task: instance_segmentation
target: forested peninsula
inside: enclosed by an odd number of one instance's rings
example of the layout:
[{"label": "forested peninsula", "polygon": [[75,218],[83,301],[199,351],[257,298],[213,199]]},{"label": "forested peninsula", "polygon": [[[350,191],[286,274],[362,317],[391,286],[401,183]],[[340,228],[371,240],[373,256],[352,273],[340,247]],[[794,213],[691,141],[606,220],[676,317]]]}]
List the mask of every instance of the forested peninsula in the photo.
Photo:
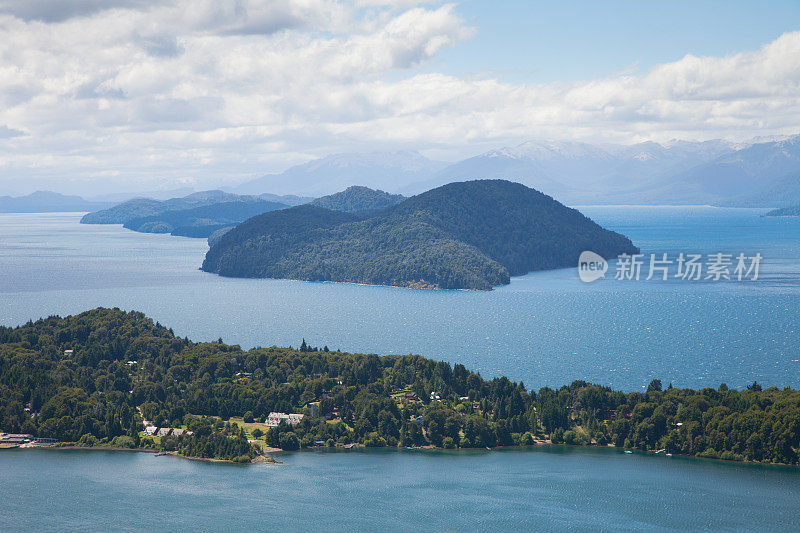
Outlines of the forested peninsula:
[{"label": "forested peninsula", "polygon": [[144,233],[169,233],[176,236],[207,238],[216,232],[234,227],[241,222],[259,214],[289,207],[289,204],[274,201],[274,195],[249,196],[232,194],[217,190],[194,193],[187,196],[161,201],[145,198],[132,199],[109,208],[84,215],[80,222],[84,224],[122,224],[127,229]]},{"label": "forested peninsula", "polygon": [[399,197],[384,197],[383,202],[400,202],[375,212],[344,212],[325,208],[350,204],[346,199],[363,195],[365,191],[349,190],[350,194],[333,202],[321,202],[263,214],[249,219],[214,241],[201,267],[205,271],[233,277],[284,278],[310,281],[332,281],[431,288],[486,290],[509,283],[510,277],[533,271],[576,266],[580,252],[591,250],[607,258],[639,251],[627,237],[603,228],[576,210],[566,207],[550,197],[518,183],[502,180],[477,180],[449,184],[404,200]]},{"label": "forested peninsula", "polygon": [[[580,381],[555,389],[530,390],[504,377],[486,379],[458,364],[453,366],[414,355],[383,356],[345,353],[301,344],[299,349],[271,347],[246,350],[220,342],[195,342],[175,336],[172,331],[137,312],[98,308],[69,318],[51,317],[13,328],[0,327],[0,431],[27,434],[85,447],[106,446],[159,449],[187,456],[248,462],[268,447],[289,450],[319,446],[419,447],[472,448],[560,443],[588,446],[613,446],[711,458],[797,465],[800,445],[800,391],[751,385],[744,391],[723,386],[696,390],[666,387],[655,379],[644,392],[622,392]],[[306,414],[300,424],[266,428],[263,421],[271,411]],[[191,430],[179,436],[145,437],[144,420],[156,426]]]}]

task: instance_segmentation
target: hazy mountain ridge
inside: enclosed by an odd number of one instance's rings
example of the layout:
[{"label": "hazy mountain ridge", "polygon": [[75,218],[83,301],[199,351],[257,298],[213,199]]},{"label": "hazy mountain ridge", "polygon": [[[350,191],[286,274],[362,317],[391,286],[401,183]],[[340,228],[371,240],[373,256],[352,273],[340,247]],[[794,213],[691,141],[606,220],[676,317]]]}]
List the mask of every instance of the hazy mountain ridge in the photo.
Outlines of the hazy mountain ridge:
[{"label": "hazy mountain ridge", "polygon": [[[648,198],[650,191],[657,190],[675,180],[671,177],[729,153],[737,147],[723,141],[710,141],[699,143],[680,141],[663,145],[653,142],[646,142],[630,145],[595,144],[567,141],[528,141],[516,146],[491,151],[450,165],[427,180],[405,187],[406,192],[416,192],[456,180],[479,178],[505,178],[520,182],[550,195],[564,202],[574,204],[597,203],[637,203]],[[661,202],[657,197],[654,203],[668,203],[675,199],[665,197]]]},{"label": "hazy mountain ridge", "polygon": [[89,201],[79,196],[61,194],[49,191],[37,191],[27,195],[15,197],[9,196],[0,196],[0,212],[9,213],[18,212],[22,213],[37,212],[80,212],[106,208],[113,204],[106,202]]},{"label": "hazy mountain ridge", "polygon": [[638,250],[626,237],[602,228],[575,210],[562,205],[548,196],[519,184],[501,180],[482,180],[446,185],[411,198],[367,218],[309,205],[264,214],[248,220],[225,234],[208,252],[202,270],[232,277],[258,277],[460,289],[485,289],[509,283],[509,276],[537,270],[574,266],[581,252],[589,248],[609,258],[623,252],[633,253]]},{"label": "hazy mountain ridge", "polygon": [[[134,198],[105,209],[87,214],[81,219],[81,223],[88,224],[124,224],[129,221],[138,218],[150,217],[171,211],[188,209],[227,202],[260,202],[264,201],[283,204],[285,206],[294,205],[289,202],[306,200],[296,196],[283,197],[278,195],[266,194],[257,196],[247,195],[239,195],[219,190],[209,190],[192,193],[186,196],[168,199],[163,201],[146,198]],[[276,201],[283,198],[288,198],[286,202]]]},{"label": "hazy mountain ridge", "polygon": [[800,185],[794,177],[800,175],[800,135],[735,143],[722,140],[696,141],[676,140],[664,143],[648,141],[629,145],[571,141],[537,140],[497,149],[449,164],[429,160],[417,152],[334,154],[293,167],[279,174],[271,174],[229,190],[241,192],[260,192],[264,190],[279,190],[319,195],[358,185],[409,195],[417,194],[450,182],[478,179],[510,179],[542,191],[567,204],[693,204],[767,206],[800,202]]},{"label": "hazy mountain ridge", "polygon": [[122,227],[140,232],[149,233],[168,233],[172,235],[199,238],[208,238],[214,233],[224,228],[233,226],[247,219],[262,213],[287,208],[289,205],[261,200],[249,201],[238,201],[223,202],[191,208],[165,211],[155,215],[134,218],[126,221]]},{"label": "hazy mountain ridge", "polygon": [[232,192],[243,194],[258,194],[264,191],[270,191],[288,194],[301,194],[311,196],[321,196],[335,193],[355,184],[393,192],[404,184],[423,179],[448,164],[431,160],[414,151],[398,151],[396,152],[344,153],[330,155],[294,166],[280,173],[270,174],[228,189]]}]

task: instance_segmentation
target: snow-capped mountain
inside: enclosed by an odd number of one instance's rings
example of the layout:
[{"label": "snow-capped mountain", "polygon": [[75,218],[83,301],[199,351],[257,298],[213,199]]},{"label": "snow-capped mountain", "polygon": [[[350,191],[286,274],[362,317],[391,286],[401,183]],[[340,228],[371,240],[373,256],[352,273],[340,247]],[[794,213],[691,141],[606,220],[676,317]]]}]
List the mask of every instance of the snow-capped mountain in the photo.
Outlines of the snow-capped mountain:
[{"label": "snow-capped mountain", "polygon": [[[503,178],[515,180],[542,191],[565,203],[574,204],[600,203],[695,204],[772,206],[800,201],[800,135],[771,141],[735,143],[719,140],[696,142],[678,140],[665,143],[646,142],[629,145],[600,144],[554,141],[533,141],[492,151],[449,165],[426,180],[411,184],[400,192],[411,194],[453,181],[483,178]],[[775,193],[784,190],[788,198]]]},{"label": "snow-capped mountain", "polygon": [[789,137],[740,143],[715,140],[700,142],[676,140],[661,144],[650,141],[627,145],[607,143],[595,144],[571,141],[537,140],[497,149],[451,164],[433,161],[416,152],[380,152],[361,154],[335,154],[293,167],[279,174],[271,174],[231,189],[239,194],[288,193],[318,196],[345,189],[352,185],[362,185],[395,193],[416,194],[450,182],[489,178],[502,178],[520,182],[543,192],[567,204],[692,204],[774,206],[800,202],[800,135]]},{"label": "snow-capped mountain", "polygon": [[429,176],[444,167],[446,163],[431,160],[414,151],[350,153],[331,155],[292,167],[279,174],[270,174],[230,189],[241,194],[258,194],[267,191],[280,194],[299,194],[313,196],[320,196],[337,192],[353,185],[361,185],[376,189],[395,191],[408,183],[420,180]]},{"label": "snow-capped mountain", "polygon": [[631,145],[601,144],[546,140],[526,142],[516,146],[493,150],[448,166],[428,179],[409,186],[403,192],[414,193],[453,181],[482,178],[505,178],[515,180],[542,191],[562,201],[573,203],[596,202],[599,195],[610,201],[620,193],[637,189],[659,175],[680,172],[710,161],[734,149],[723,141],[704,143],[677,142],[664,145],[653,142],[645,142]]}]

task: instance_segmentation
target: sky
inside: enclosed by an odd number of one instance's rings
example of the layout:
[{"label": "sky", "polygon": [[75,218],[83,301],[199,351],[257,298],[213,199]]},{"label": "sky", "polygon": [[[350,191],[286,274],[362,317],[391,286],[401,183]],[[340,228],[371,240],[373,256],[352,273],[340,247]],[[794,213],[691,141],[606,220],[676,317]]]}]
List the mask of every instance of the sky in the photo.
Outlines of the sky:
[{"label": "sky", "polygon": [[453,161],[492,149],[537,139],[630,143],[644,141],[727,139],[738,141],[758,136],[800,134],[800,1],[553,2],[468,0],[458,3],[370,0],[347,2],[332,0],[0,0],[0,195],[46,189],[82,194],[192,187],[199,189],[232,184],[332,153],[413,150],[436,159]]}]

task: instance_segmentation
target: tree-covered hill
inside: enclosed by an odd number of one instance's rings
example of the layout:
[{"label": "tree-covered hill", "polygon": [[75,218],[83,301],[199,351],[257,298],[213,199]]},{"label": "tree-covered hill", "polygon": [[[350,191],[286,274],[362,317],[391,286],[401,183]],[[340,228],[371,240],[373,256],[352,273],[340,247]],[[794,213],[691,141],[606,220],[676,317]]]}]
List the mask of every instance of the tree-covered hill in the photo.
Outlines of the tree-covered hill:
[{"label": "tree-covered hill", "polygon": [[[800,445],[800,391],[751,385],[746,390],[665,388],[655,379],[645,392],[624,392],[580,381],[559,388],[530,391],[504,377],[486,379],[466,368],[413,355],[384,356],[351,354],[309,347],[304,341],[299,350],[275,347],[246,350],[220,342],[196,343],[179,337],[140,313],[100,308],[68,318],[51,317],[14,328],[0,327],[0,431],[28,433],[83,445],[147,446],[176,451],[184,455],[247,461],[257,453],[259,443],[286,449],[313,446],[322,441],[326,446],[434,446],[460,448],[526,445],[544,441],[590,446],[616,445],[628,448],[724,459],[797,464]],[[245,430],[231,423],[230,417],[262,420],[272,411],[306,413],[301,425]],[[188,427],[195,434],[151,440],[141,436],[143,418],[160,427]]]},{"label": "tree-covered hill", "polygon": [[[169,209],[162,201],[146,198],[135,198],[102,210],[88,213],[81,218],[81,224],[123,224],[128,220],[140,216],[148,216],[157,214],[165,211]],[[185,204],[180,207],[186,208]]]},{"label": "tree-covered hill", "polygon": [[639,250],[626,237],[604,229],[579,213],[532,189],[505,180],[480,180],[446,185],[411,198],[381,211],[347,218],[317,206],[305,206],[256,217],[231,230],[211,247],[202,266],[203,270],[226,276],[284,278],[317,281],[334,281],[407,286],[486,290],[509,282],[509,276],[536,270],[575,266],[581,251],[592,250],[608,258],[624,253],[635,253]]},{"label": "tree-covered hill", "polygon": [[603,228],[576,210],[567,207],[548,196],[521,184],[503,180],[478,180],[445,185],[411,198],[397,206],[387,217],[391,220],[403,220],[411,217],[426,221],[456,239],[474,246],[487,256],[501,264],[514,276],[533,271],[576,266],[581,251],[591,250],[606,258],[616,257],[620,253],[639,253],[637,249],[627,237]]},{"label": "tree-covered hill", "polygon": [[355,215],[326,209],[312,205],[306,205],[262,215],[249,220],[224,235],[208,252],[202,268],[225,276],[277,278],[396,285],[406,285],[418,283],[422,286],[435,282],[439,287],[485,289],[508,282],[508,274],[502,266],[486,257],[473,247],[453,239],[434,226],[412,218],[390,222],[383,218],[360,219]]},{"label": "tree-covered hill", "polygon": [[244,195],[239,195],[218,190],[210,190],[193,193],[183,197],[179,197],[161,201],[148,198],[135,198],[105,209],[87,214],[81,219],[81,223],[88,224],[125,224],[135,219],[148,218],[173,211],[179,211],[225,203],[248,203],[267,202],[275,204],[280,204],[284,207],[298,203],[303,203],[310,199],[293,196],[280,196],[269,194],[263,194],[258,196]]},{"label": "tree-covered hill", "polygon": [[234,201],[246,198],[253,199],[255,197],[245,197],[217,190],[194,193],[186,196],[161,201],[148,198],[135,198],[106,209],[86,214],[80,221],[85,224],[123,224],[132,219],[142,217],[147,217],[173,210],[180,210],[223,202]]},{"label": "tree-covered hill", "polygon": [[392,194],[379,190],[375,190],[362,186],[352,186],[341,192],[319,198],[310,203],[314,205],[337,211],[342,211],[359,214],[372,213],[382,210],[402,202],[406,198],[402,195],[396,194]]},{"label": "tree-covered hill", "polygon": [[140,232],[151,233],[169,233],[176,236],[197,237],[208,237],[217,230],[235,225],[254,216],[267,212],[287,208],[285,204],[261,200],[245,201],[238,201],[223,202],[186,209],[169,210],[158,214],[130,219],[123,224],[125,228]]}]

